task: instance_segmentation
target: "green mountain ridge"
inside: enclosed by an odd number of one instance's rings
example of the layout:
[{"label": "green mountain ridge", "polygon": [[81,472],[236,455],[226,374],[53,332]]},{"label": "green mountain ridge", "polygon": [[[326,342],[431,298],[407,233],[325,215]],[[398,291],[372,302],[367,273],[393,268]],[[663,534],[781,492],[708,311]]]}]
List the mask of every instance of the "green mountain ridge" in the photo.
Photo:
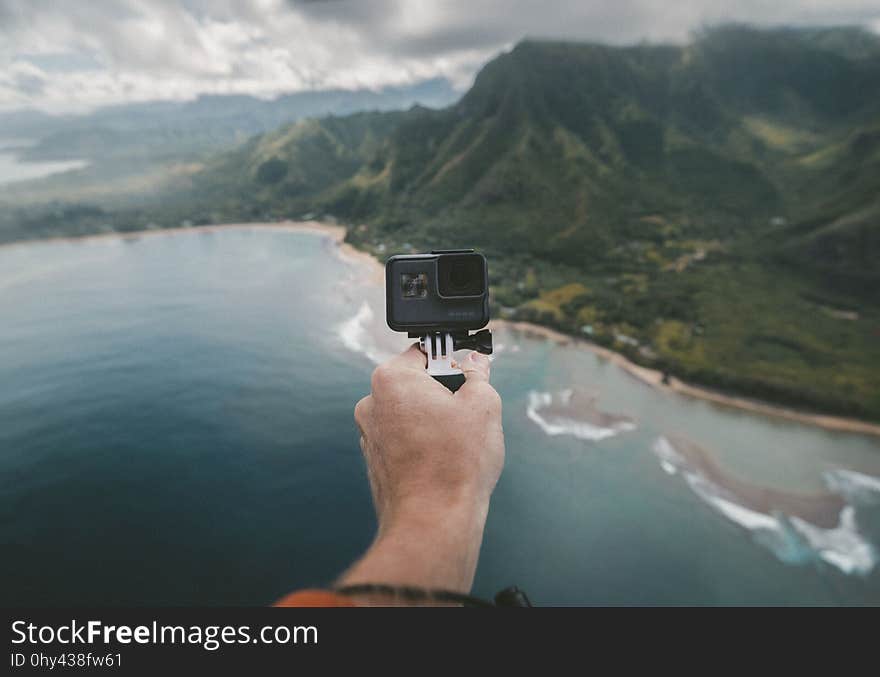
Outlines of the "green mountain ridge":
[{"label": "green mountain ridge", "polygon": [[0,185],[0,205],[34,205],[48,201],[100,201],[104,206],[119,209],[145,203],[207,158],[237,145],[253,135],[269,132],[293,120],[324,116],[351,114],[362,110],[391,111],[411,106],[415,101],[430,105],[447,105],[458,98],[449,82],[439,77],[405,86],[390,86],[375,90],[326,90],[297,92],[266,100],[244,95],[202,95],[190,101],[159,101],[106,106],[87,113],[50,115],[34,110],[0,112],[0,140],[31,141],[17,153],[22,161],[86,160],[90,164],[82,170],[40,179]]},{"label": "green mountain ridge", "polygon": [[485,66],[461,101],[450,107],[310,120],[255,139],[193,178],[190,194],[210,196],[211,220],[324,214],[352,224],[348,239],[380,256],[393,251],[468,244],[485,249],[493,258],[493,304],[502,316],[539,322],[612,346],[636,360],[700,383],[799,406],[880,419],[880,202],[880,39],[857,29],[758,30],[741,25],[706,30],[687,46],[628,46],[525,41]]},{"label": "green mountain ridge", "polygon": [[[248,143],[258,159],[287,163],[285,175],[255,172],[229,174],[252,195],[249,207],[291,210],[315,207],[349,221],[368,220],[388,231],[406,230],[413,221],[438,220],[449,239],[465,236],[483,246],[496,246],[502,234],[522,250],[579,265],[583,252],[600,259],[621,240],[656,235],[646,231],[643,218],[657,214],[680,222],[683,235],[728,238],[736,234],[761,232],[773,217],[799,222],[818,215],[836,218],[859,210],[876,197],[877,125],[880,115],[880,56],[872,55],[854,61],[812,44],[819,40],[813,32],[767,31],[735,27],[710,31],[690,47],[619,47],[526,42],[487,65],[458,105],[438,111],[418,107],[407,112],[313,120]],[[373,142],[353,148],[350,136],[370,128]],[[304,181],[301,174],[326,171],[329,182]],[[233,165],[248,153],[240,150],[226,159]],[[338,165],[342,155],[360,166]],[[776,64],[770,72],[761,71],[760,64]],[[325,153],[323,157],[309,157],[309,150]]]},{"label": "green mountain ridge", "polygon": [[210,160],[200,172],[182,177],[160,207],[143,212],[160,225],[331,216],[350,225],[348,240],[382,258],[391,252],[468,245],[484,249],[492,260],[492,298],[495,315],[538,322],[610,346],[634,360],[701,384],[803,407],[880,420],[880,165],[880,37],[861,29],[756,29],[735,24],[704,30],[688,45],[613,46],[528,40],[485,65],[460,101],[448,108],[366,113],[300,121],[262,135]]}]

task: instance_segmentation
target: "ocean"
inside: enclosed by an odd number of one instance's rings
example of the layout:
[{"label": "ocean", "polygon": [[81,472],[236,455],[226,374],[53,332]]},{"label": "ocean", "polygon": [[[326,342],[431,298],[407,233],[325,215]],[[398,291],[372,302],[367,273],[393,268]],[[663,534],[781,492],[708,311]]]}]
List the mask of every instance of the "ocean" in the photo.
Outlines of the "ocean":
[{"label": "ocean", "polygon": [[[369,264],[344,255],[330,236],[279,229],[236,228],[24,244],[0,248],[0,598],[6,605],[263,605],[298,587],[328,585],[369,545],[376,525],[352,416],[353,405],[367,392],[373,364],[408,343],[384,327],[383,293]],[[526,590],[536,604],[878,604],[880,596],[880,439],[780,420],[655,390],[590,350],[506,326],[496,330],[492,381],[503,397],[507,463],[491,506],[474,591],[486,597],[513,583]]]}]

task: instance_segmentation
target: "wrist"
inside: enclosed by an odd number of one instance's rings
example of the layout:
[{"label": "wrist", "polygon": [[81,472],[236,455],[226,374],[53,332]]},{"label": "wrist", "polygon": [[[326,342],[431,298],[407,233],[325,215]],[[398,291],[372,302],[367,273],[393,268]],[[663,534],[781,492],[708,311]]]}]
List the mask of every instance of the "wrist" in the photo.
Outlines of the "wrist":
[{"label": "wrist", "polygon": [[489,500],[471,492],[462,491],[455,495],[433,496],[418,495],[401,500],[380,523],[378,538],[390,534],[399,535],[404,534],[413,539],[440,539],[444,541],[455,540],[477,532],[481,537],[488,511]]},{"label": "wrist", "polygon": [[421,496],[417,498],[399,503],[391,514],[383,516],[376,539],[364,558],[343,576],[339,583],[346,585],[367,583],[442,589],[463,593],[469,592],[476,568],[489,501],[460,496],[452,500]]}]

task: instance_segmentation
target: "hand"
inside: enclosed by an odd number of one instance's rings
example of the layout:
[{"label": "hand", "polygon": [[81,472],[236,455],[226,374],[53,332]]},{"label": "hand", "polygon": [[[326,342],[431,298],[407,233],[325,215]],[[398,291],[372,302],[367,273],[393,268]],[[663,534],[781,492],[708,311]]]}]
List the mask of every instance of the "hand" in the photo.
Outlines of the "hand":
[{"label": "hand", "polygon": [[466,375],[466,383],[454,394],[429,376],[425,370],[426,358],[416,345],[375,369],[372,379],[372,394],[358,402],[355,411],[379,525],[376,541],[368,554],[343,577],[342,583],[369,582],[469,590],[472,583],[489,502],[503,465],[504,451],[500,396],[489,384],[489,359],[473,352],[459,366]]},{"label": "hand", "polygon": [[363,398],[355,408],[355,419],[361,431],[361,441],[381,530],[408,512],[427,508],[448,509],[486,506],[502,469],[504,452],[500,397],[489,383],[489,362],[486,356],[473,352],[460,366],[466,376],[466,382],[455,395],[425,373],[426,358],[416,345],[378,367],[372,376],[372,395]]}]

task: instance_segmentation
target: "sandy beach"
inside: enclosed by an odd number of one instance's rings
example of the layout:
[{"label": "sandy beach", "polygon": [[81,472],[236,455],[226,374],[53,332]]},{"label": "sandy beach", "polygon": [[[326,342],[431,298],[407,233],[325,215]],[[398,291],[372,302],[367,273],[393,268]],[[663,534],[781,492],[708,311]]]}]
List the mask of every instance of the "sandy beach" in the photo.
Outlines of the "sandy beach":
[{"label": "sandy beach", "polygon": [[140,239],[146,237],[161,236],[165,237],[194,232],[214,232],[233,229],[242,230],[259,230],[264,229],[284,231],[311,232],[328,236],[338,243],[351,250],[355,255],[372,259],[369,255],[344,244],[346,230],[344,226],[314,221],[280,221],[265,223],[237,223],[171,228],[157,228],[144,230],[123,232],[115,231],[79,236],[63,236],[11,242],[0,245],[4,248],[12,248],[22,246],[31,246],[42,243],[80,243],[98,241],[109,239]]},{"label": "sandy beach", "polygon": [[[526,322],[516,322],[496,319],[490,322],[490,328],[503,326],[527,333],[540,336],[562,344],[570,344],[589,351],[614,364],[642,382],[656,389],[673,394],[711,402],[718,405],[816,426],[830,430],[880,436],[880,425],[856,419],[806,412],[743,397],[731,395],[690,384],[670,375],[667,383],[663,383],[662,371],[636,364],[619,353],[581,338],[568,335],[550,328]],[[379,284],[384,283],[382,265],[370,255],[345,245],[352,252],[356,253],[357,257],[375,270],[375,278]],[[342,252],[347,257],[349,252]]]},{"label": "sandy beach", "polygon": [[638,365],[622,355],[604,347],[576,337],[570,336],[549,328],[525,322],[512,322],[501,320],[493,320],[490,326],[507,326],[524,332],[542,336],[562,344],[571,344],[590,351],[614,364],[641,381],[654,388],[671,393],[712,402],[719,405],[821,427],[830,430],[867,434],[880,436],[880,425],[860,420],[801,411],[751,399],[727,394],[690,384],[670,375],[668,384],[663,383],[663,375],[661,371]]},{"label": "sandy beach", "polygon": [[163,236],[167,237],[187,233],[197,233],[216,232],[226,230],[268,230],[298,232],[310,232],[329,237],[337,244],[340,257],[351,262],[363,262],[376,273],[375,281],[384,282],[384,271],[372,255],[357,249],[344,241],[347,230],[344,226],[316,221],[280,221],[263,223],[236,223],[161,229],[162,228],[125,232],[110,232],[70,237],[53,237],[34,240],[26,240],[0,244],[1,248],[11,248],[42,243],[81,243],[113,239],[132,240],[146,237]]},{"label": "sandy beach", "polygon": [[[570,344],[589,351],[614,364],[647,385],[673,395],[689,397],[711,402],[717,405],[816,426],[830,430],[880,436],[880,425],[860,420],[797,410],[748,398],[731,395],[690,384],[670,376],[668,383],[663,383],[663,375],[661,371],[635,364],[621,354],[578,337],[570,336],[550,328],[530,323],[492,320],[489,327],[505,327],[546,338],[561,344]],[[77,237],[64,237],[6,243],[2,247],[30,246],[43,242],[66,242],[75,243],[101,240],[110,238],[129,239],[158,236],[170,236],[190,232],[209,232],[232,229],[245,230],[269,230],[316,233],[330,238],[337,246],[338,256],[350,262],[362,265],[368,275],[367,283],[379,285],[384,284],[384,266],[370,254],[355,248],[344,241],[346,230],[344,226],[314,221],[284,221],[269,223],[243,223],[197,226],[187,228],[155,229],[122,233],[115,232]]]}]

